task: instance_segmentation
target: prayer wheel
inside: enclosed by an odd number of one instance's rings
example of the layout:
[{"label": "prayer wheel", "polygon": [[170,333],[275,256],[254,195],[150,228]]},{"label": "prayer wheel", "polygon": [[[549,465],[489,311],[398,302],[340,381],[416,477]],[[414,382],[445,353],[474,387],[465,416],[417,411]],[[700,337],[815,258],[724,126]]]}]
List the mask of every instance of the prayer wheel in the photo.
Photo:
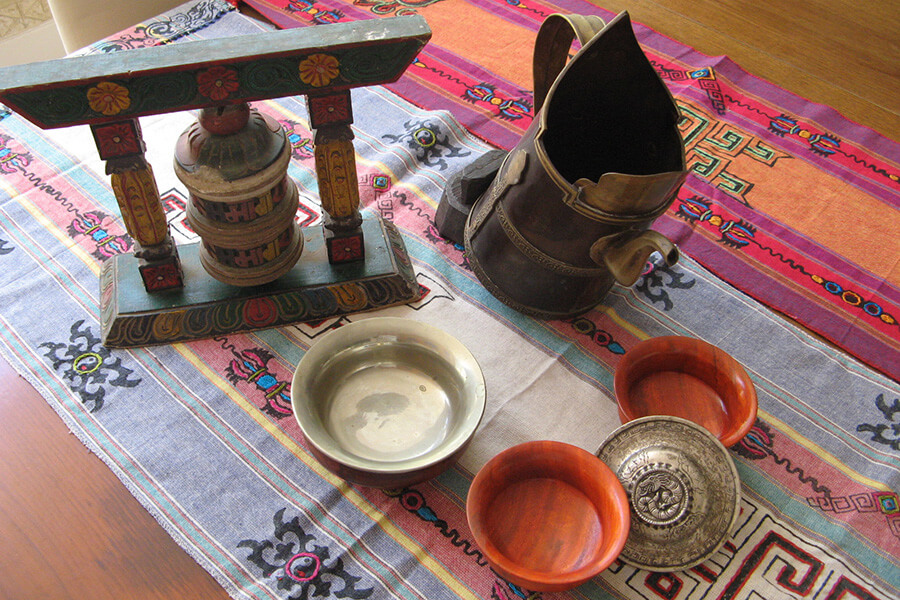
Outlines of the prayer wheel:
[{"label": "prayer wheel", "polygon": [[302,253],[303,237],[295,218],[299,200],[296,184],[286,175],[290,157],[290,147],[280,125],[244,104],[203,108],[197,120],[177,140],[175,155],[175,173],[189,190],[186,217],[189,225],[201,237],[200,262],[211,276],[222,282],[243,287],[268,283],[288,272],[296,263]]}]

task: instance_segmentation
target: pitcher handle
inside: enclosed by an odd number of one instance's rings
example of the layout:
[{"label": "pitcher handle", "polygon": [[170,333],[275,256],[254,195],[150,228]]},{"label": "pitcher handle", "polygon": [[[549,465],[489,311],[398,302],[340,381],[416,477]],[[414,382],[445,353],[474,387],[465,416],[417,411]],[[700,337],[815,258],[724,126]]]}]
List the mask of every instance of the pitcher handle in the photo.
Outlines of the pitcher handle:
[{"label": "pitcher handle", "polygon": [[535,39],[533,67],[534,99],[535,103],[534,114],[538,114],[551,87],[566,63],[572,43],[576,37],[583,46],[606,26],[605,22],[600,17],[593,15],[565,14],[556,13],[547,17],[543,22]]}]

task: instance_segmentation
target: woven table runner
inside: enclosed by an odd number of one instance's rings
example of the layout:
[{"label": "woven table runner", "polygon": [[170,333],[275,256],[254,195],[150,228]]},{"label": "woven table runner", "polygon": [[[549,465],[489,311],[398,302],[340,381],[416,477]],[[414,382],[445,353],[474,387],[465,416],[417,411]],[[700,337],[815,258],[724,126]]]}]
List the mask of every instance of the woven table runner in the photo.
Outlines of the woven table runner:
[{"label": "woven table runner", "polygon": [[[846,120],[828,107],[810,103],[747,73],[726,57],[708,57],[638,24],[634,28],[646,54],[675,97],[682,114],[681,129],[691,176],[666,216],[655,226],[712,272],[768,306],[787,315],[867,363],[897,380],[900,370],[900,145]],[[545,17],[556,12],[599,15],[608,21],[615,15],[580,0],[517,2],[493,1],[401,0],[248,0],[281,28],[417,13],[425,17],[435,34],[406,76],[390,88],[421,107],[450,111],[471,133],[502,149],[512,149],[532,120],[532,56],[535,35]]]},{"label": "woven table runner", "polygon": [[[900,597],[900,437],[900,387],[895,378],[859,361],[845,334],[840,351],[785,320],[738,282],[793,291],[809,315],[825,314],[896,352],[896,340],[867,321],[869,313],[814,279],[846,267],[842,288],[877,292],[883,317],[893,272],[851,252],[850,244],[827,243],[775,208],[798,168],[817,172],[807,183],[875,202],[896,202],[896,184],[885,158],[893,143],[846,123],[826,108],[776,135],[761,115],[780,113],[794,100],[778,91],[778,104],[746,91],[773,89],[720,58],[710,64],[712,80],[700,78],[692,51],[642,29],[642,37],[671,51],[653,57],[679,90],[679,104],[699,114],[694,126],[738,133],[702,137],[707,152],[743,135],[750,139],[717,177],[698,176],[698,142],[692,146],[694,174],[662,227],[678,235],[687,255],[674,268],[651,264],[633,289],[616,287],[604,303],[583,317],[543,322],[520,315],[495,300],[474,278],[461,249],[441,238],[434,229],[434,209],[451,175],[494,146],[506,147],[515,137],[518,121],[496,116],[502,103],[463,100],[459,104],[483,120],[474,124],[467,112],[414,95],[405,85],[450,98],[444,87],[427,84],[429,70],[416,64],[394,90],[378,87],[354,90],[354,131],[363,208],[399,227],[424,294],[416,303],[365,314],[200,341],[129,350],[112,350],[99,343],[98,274],[103,261],[132,249],[88,127],[42,132],[7,110],[0,120],[0,351],[185,550],[235,598],[412,598],[423,599],[613,598]],[[731,449],[742,481],[742,513],[732,537],[714,558],[689,571],[662,574],[638,570],[618,561],[587,584],[567,593],[531,593],[502,580],[486,563],[466,524],[464,502],[473,473],[500,450],[530,439],[555,439],[593,451],[619,424],[612,388],[612,376],[624,352],[641,340],[669,333],[703,338],[729,352],[745,366],[759,392],[760,412],[751,434]],[[352,486],[329,473],[311,456],[290,411],[290,378],[299,359],[322,334],[344,323],[386,314],[424,321],[451,332],[473,352],[486,374],[489,408],[471,446],[458,464],[428,484],[388,491]],[[93,47],[93,53],[257,32],[264,28],[221,0],[205,0],[184,6]],[[183,221],[186,192],[172,172],[172,146],[195,116],[180,113],[141,120],[175,240],[181,245],[198,240]],[[290,174],[299,186],[304,224],[320,220],[308,117],[303,99],[288,98],[257,105],[283,126],[293,146]],[[395,6],[421,12],[435,31],[435,52],[463,49],[441,46],[441,23],[460,11],[487,11],[486,25],[533,32],[538,18],[503,2],[488,10],[480,4],[446,0],[426,6]],[[478,70],[496,94],[513,90],[528,100],[512,66]],[[839,127],[840,143],[830,155],[814,152],[802,130],[821,132],[822,119]],[[330,8],[345,18],[379,13],[375,4],[363,2]],[[719,238],[741,222],[750,233],[727,244]],[[720,184],[731,177],[749,182],[742,195]],[[789,256],[793,266],[776,267],[762,257]],[[585,4],[563,6],[610,16]],[[756,109],[737,110],[752,96]],[[472,54],[473,66],[488,59]]]}]

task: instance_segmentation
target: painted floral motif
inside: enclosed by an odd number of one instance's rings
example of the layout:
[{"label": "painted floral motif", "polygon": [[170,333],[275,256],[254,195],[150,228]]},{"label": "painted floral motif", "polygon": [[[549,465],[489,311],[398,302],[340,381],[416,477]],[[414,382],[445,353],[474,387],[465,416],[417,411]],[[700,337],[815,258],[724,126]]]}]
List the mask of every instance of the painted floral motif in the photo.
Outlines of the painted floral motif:
[{"label": "painted floral motif", "polygon": [[197,79],[198,86],[200,93],[214,101],[220,101],[225,99],[231,94],[237,91],[240,87],[237,74],[235,70],[219,65],[210,68],[198,74]]},{"label": "painted floral motif", "polygon": [[168,262],[152,266],[147,266],[140,271],[146,290],[152,292],[180,288],[184,288],[183,275],[178,265],[173,258]]},{"label": "painted floral motif", "polygon": [[101,158],[108,157],[128,156],[142,153],[142,147],[134,128],[129,122],[118,122],[107,125],[97,126],[94,131],[97,143],[103,155]]},{"label": "painted floral motif", "polygon": [[322,87],[327,85],[337,77],[339,73],[339,61],[333,56],[319,53],[311,55],[302,61],[299,66],[299,73],[301,81],[314,87]]},{"label": "painted floral motif", "polygon": [[88,90],[87,95],[90,107],[94,111],[109,116],[116,115],[129,108],[131,102],[128,89],[115,83],[105,81],[98,84]]},{"label": "painted floral motif", "polygon": [[311,121],[311,127],[315,129],[325,125],[340,124],[349,124],[352,120],[352,113],[350,103],[350,97],[349,93],[339,93],[339,94],[324,96],[309,96],[307,100]]}]

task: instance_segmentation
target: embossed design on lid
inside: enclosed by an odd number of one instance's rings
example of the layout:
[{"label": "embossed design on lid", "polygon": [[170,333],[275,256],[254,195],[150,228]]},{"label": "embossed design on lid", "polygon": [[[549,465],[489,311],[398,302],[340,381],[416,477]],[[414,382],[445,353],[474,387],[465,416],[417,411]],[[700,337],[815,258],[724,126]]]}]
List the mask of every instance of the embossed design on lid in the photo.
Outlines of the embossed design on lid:
[{"label": "embossed design on lid", "polygon": [[726,448],[706,429],[686,419],[668,416],[649,416],[631,421],[615,430],[596,453],[616,474],[625,489],[631,507],[631,530],[620,557],[627,564],[653,571],[676,571],[690,568],[711,557],[729,537],[740,508],[740,483],[735,465]]}]

